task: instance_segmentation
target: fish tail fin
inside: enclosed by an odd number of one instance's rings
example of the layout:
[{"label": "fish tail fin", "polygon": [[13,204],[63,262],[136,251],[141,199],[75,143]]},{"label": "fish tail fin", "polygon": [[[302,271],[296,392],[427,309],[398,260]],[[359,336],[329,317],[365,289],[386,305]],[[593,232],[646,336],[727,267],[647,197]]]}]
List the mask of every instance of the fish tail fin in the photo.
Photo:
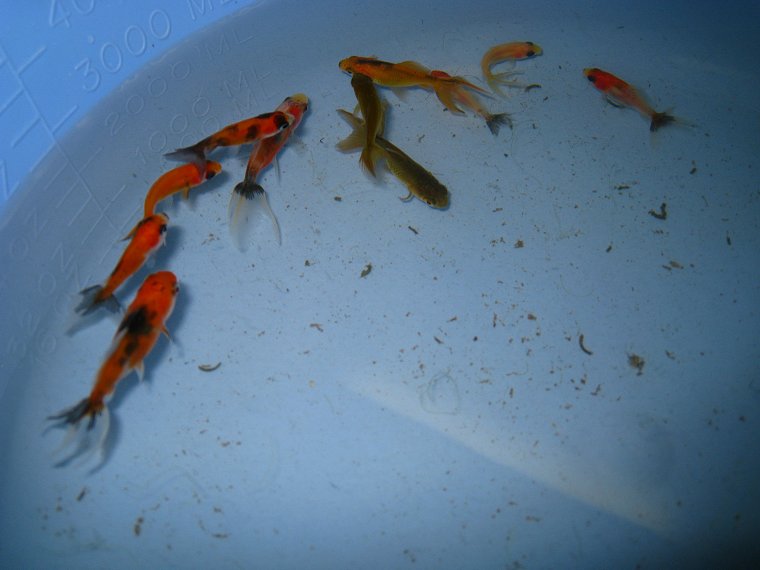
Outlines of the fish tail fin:
[{"label": "fish tail fin", "polygon": [[186,147],[177,149],[164,155],[167,159],[196,164],[200,172],[205,172],[207,162],[205,156],[209,140],[210,139],[206,138],[193,145]]},{"label": "fish tail fin", "polygon": [[107,295],[103,295],[103,287],[100,285],[95,285],[84,289],[80,292],[81,298],[80,302],[75,308],[75,312],[84,317],[100,307],[104,307],[109,311],[113,313],[118,313],[122,311],[122,307],[113,294]]},{"label": "fish tail fin", "polygon": [[434,84],[434,91],[440,102],[451,112],[455,114],[465,114],[455,103],[452,87],[456,87],[456,84],[450,82],[438,81]]},{"label": "fish tail fin", "polygon": [[67,432],[61,444],[54,453],[59,453],[75,444],[75,449],[64,459],[58,462],[57,466],[64,466],[79,456],[84,461],[94,452],[99,450],[105,456],[105,445],[110,425],[110,415],[107,407],[103,401],[97,401],[88,396],[75,405],[47,418],[67,427]]},{"label": "fish tail fin", "polygon": [[363,147],[366,138],[364,122],[353,114],[342,109],[338,109],[337,112],[353,129],[352,133],[347,137],[336,144],[336,148],[340,151],[346,153],[354,152],[358,149]]},{"label": "fish tail fin", "polygon": [[375,169],[375,163],[377,158],[380,153],[380,150],[376,143],[368,147],[364,147],[360,157],[360,162],[363,168],[365,168],[373,177],[377,176]]},{"label": "fish tail fin", "polygon": [[666,112],[654,112],[652,115],[650,125],[650,131],[653,132],[657,131],[661,127],[678,121],[676,117],[670,114],[667,110]]},{"label": "fish tail fin", "polygon": [[486,81],[492,91],[496,94],[502,97],[508,96],[500,89],[500,86],[513,87],[517,88],[525,86],[523,84],[511,79],[513,76],[521,74],[520,72],[511,70],[494,74],[489,73],[486,77]]},{"label": "fish tail fin", "polygon": [[494,136],[498,135],[500,126],[507,125],[511,130],[513,127],[513,123],[510,114],[506,113],[496,114],[486,116],[486,124],[491,132]]},{"label": "fish tail fin", "polygon": [[262,214],[270,219],[277,242],[281,245],[281,232],[278,220],[269,204],[267,194],[263,187],[253,181],[244,180],[236,185],[231,197],[228,212],[230,233],[237,246],[242,251],[246,251],[248,244],[248,234],[252,231]]}]

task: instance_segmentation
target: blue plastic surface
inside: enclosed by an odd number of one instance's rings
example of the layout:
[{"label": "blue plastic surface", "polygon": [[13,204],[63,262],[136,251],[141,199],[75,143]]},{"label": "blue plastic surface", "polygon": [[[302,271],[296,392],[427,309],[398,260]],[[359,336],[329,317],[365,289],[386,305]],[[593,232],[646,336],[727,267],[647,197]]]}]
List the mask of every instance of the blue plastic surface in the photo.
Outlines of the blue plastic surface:
[{"label": "blue plastic surface", "polygon": [[47,153],[57,145],[67,130],[84,118],[93,106],[147,62],[159,56],[193,32],[250,3],[227,0],[188,0],[180,2],[77,0],[48,0],[36,2],[19,2],[3,0],[0,4],[0,103],[0,205],[0,211],[8,198]]},{"label": "blue plastic surface", "polygon": [[[211,25],[210,20],[239,6],[191,1],[167,7],[95,4],[62,2],[70,28],[52,11],[51,38],[34,42],[19,23],[17,43],[3,33],[3,88],[22,76],[26,90],[0,106],[9,153],[29,149],[28,162],[11,171],[3,148],[7,201],[0,218],[0,557],[6,567],[485,568],[733,567],[758,562],[760,359],[760,198],[756,178],[759,150],[757,6],[680,3],[429,2],[265,1]],[[63,434],[44,419],[85,396],[118,323],[107,316],[67,336],[78,290],[105,279],[120,256],[123,237],[139,218],[145,191],[172,164],[161,154],[198,140],[229,122],[274,109],[285,96],[301,91],[312,104],[295,138],[261,179],[282,227],[281,247],[264,224],[247,253],[238,252],[227,233],[227,207],[231,189],[243,176],[248,148],[214,151],[225,172],[182,199],[161,203],[172,219],[165,248],[117,295],[126,304],[150,270],[171,269],[181,280],[180,300],[168,325],[174,341],[161,340],[146,362],[146,381],[124,378],[111,401],[112,435],[106,464],[54,467]],[[479,59],[489,46],[511,40],[532,40],[543,46],[544,55],[519,64],[520,78],[542,87],[485,102],[490,110],[513,113],[515,125],[494,137],[476,115],[454,116],[427,91],[381,92],[390,104],[386,136],[433,172],[452,192],[452,204],[444,211],[398,200],[407,192],[390,174],[376,183],[334,145],[350,131],[334,110],[355,106],[354,92],[337,62],[348,55],[375,55],[394,62],[410,59],[480,82]],[[654,104],[695,124],[665,128],[653,138],[639,113],[609,105],[580,72],[591,65],[610,70],[640,88]],[[146,27],[162,9],[171,22],[171,37],[152,45],[88,93],[80,62]],[[8,108],[34,101],[31,131]],[[62,96],[43,95],[49,72]],[[66,65],[47,68],[59,53]],[[652,216],[666,203],[667,219]]]}]

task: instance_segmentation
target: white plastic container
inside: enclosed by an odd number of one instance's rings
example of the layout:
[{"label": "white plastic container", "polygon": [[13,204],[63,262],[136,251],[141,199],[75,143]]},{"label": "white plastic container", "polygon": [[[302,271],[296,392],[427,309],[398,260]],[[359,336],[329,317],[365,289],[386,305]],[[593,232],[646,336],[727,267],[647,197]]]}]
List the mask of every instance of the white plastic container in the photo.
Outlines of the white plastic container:
[{"label": "white plastic container", "polygon": [[[55,0],[43,8],[5,3],[0,59],[1,168],[0,279],[0,557],[6,567],[503,568],[724,567],[758,561],[758,463],[760,296],[757,104],[757,7],[650,3],[364,2],[275,0],[253,4],[194,0],[168,5]],[[226,124],[274,109],[284,97],[301,91],[312,103],[296,137],[261,179],[284,232],[281,247],[263,225],[246,253],[236,250],[227,233],[229,191],[243,174],[249,148],[215,151],[225,172],[181,199],[161,203],[172,222],[164,249],[117,294],[125,305],[148,272],[170,268],[182,281],[179,302],[168,324],[174,343],[161,339],[146,361],[146,382],[123,379],[109,403],[112,423],[106,460],[55,467],[63,434],[44,419],[86,396],[118,322],[105,316],[67,336],[78,291],[107,277],[123,250],[121,239],[140,217],[146,189],[173,164],[161,155],[201,139]],[[447,113],[432,93],[413,89],[402,99],[382,89],[390,104],[385,135],[435,174],[452,192],[451,207],[442,211],[397,200],[407,192],[389,173],[377,183],[360,170],[357,157],[334,150],[350,130],[334,111],[357,104],[348,78],[337,62],[351,54],[414,61],[481,83],[480,58],[493,44],[532,39],[545,53],[518,65],[522,80],[542,87],[484,101],[493,112],[512,112],[515,125],[493,137],[479,116]],[[664,128],[653,137],[637,111],[609,106],[581,72],[597,65],[636,85],[658,110],[668,109],[693,124]]]}]

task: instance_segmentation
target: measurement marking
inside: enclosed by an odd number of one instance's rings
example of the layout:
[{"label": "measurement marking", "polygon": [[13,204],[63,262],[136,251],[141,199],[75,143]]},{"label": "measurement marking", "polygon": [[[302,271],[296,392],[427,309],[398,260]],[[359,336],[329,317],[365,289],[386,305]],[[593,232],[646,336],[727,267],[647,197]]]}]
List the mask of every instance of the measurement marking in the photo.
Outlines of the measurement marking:
[{"label": "measurement marking", "polygon": [[29,67],[42,56],[47,49],[47,47],[43,45],[25,62],[19,65],[16,71],[16,75],[20,75]]},{"label": "measurement marking", "polygon": [[11,147],[15,148],[36,125],[42,121],[42,117],[38,115],[29,125],[25,130],[23,130],[21,134],[11,141]]},{"label": "measurement marking", "polygon": [[[74,165],[69,154],[56,138],[54,131],[44,117],[37,103],[27,88],[20,74],[43,55],[47,48],[44,45],[31,55],[26,62],[17,68],[13,66],[2,47],[0,45],[0,56],[7,65],[15,79],[20,85],[26,97],[37,116],[35,120],[25,132],[11,143],[11,147],[15,147],[20,141],[37,123],[41,124],[52,141],[54,146],[72,168],[76,176],[82,184],[84,189],[89,195],[90,199],[102,210],[104,209],[97,199],[90,186],[85,179],[80,171]],[[62,123],[59,123],[55,128],[59,128]],[[67,114],[66,119],[71,115]]]},{"label": "measurement marking", "polygon": [[0,107],[0,114],[2,114],[6,109],[12,105],[19,96],[23,94],[23,89],[19,88],[16,92],[12,94],[8,101]]},{"label": "measurement marking", "polygon": [[56,133],[67,120],[79,109],[79,105],[74,105],[56,124],[51,127],[51,132]]}]

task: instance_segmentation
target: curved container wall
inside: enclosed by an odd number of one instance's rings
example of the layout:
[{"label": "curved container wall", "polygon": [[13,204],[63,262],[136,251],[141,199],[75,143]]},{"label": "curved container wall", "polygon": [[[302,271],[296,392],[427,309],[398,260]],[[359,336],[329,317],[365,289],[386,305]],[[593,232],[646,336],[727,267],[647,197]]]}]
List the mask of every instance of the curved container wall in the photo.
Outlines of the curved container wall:
[{"label": "curved container wall", "polygon": [[[0,145],[0,449],[0,556],[8,567],[116,567],[153,566],[505,568],[714,567],[757,562],[758,492],[760,245],[759,137],[756,4],[669,3],[435,2],[222,2],[202,0],[162,4],[53,0],[48,5],[4,2],[0,53]],[[168,324],[174,342],[162,339],[147,360],[145,383],[126,377],[110,401],[111,424],[105,461],[57,465],[62,434],[44,419],[86,395],[118,322],[106,315],[67,335],[78,291],[108,276],[124,247],[120,240],[139,218],[144,193],[158,176],[174,165],[161,155],[241,118],[273,110],[285,96],[301,91],[312,105],[295,138],[261,179],[284,232],[279,246],[266,223],[257,227],[247,252],[236,250],[227,233],[229,191],[244,173],[248,148],[218,150],[225,172],[182,199],[161,203],[172,219],[165,248],[118,295],[126,304],[150,270],[171,269],[182,281],[179,302]],[[350,55],[375,55],[394,62],[410,59],[480,82],[480,58],[489,46],[513,40],[533,40],[545,54],[519,64],[520,80],[538,87],[483,101],[493,112],[512,112],[514,127],[492,136],[478,116],[447,113],[431,92],[414,89],[401,98],[389,91],[386,136],[434,173],[452,192],[451,206],[439,212],[418,201],[403,203],[404,188],[387,172],[376,183],[334,145],[349,132],[334,110],[355,106],[354,92],[336,62]],[[608,105],[580,72],[591,65],[607,69],[638,86],[654,105],[690,121],[651,135],[637,112]]]}]

